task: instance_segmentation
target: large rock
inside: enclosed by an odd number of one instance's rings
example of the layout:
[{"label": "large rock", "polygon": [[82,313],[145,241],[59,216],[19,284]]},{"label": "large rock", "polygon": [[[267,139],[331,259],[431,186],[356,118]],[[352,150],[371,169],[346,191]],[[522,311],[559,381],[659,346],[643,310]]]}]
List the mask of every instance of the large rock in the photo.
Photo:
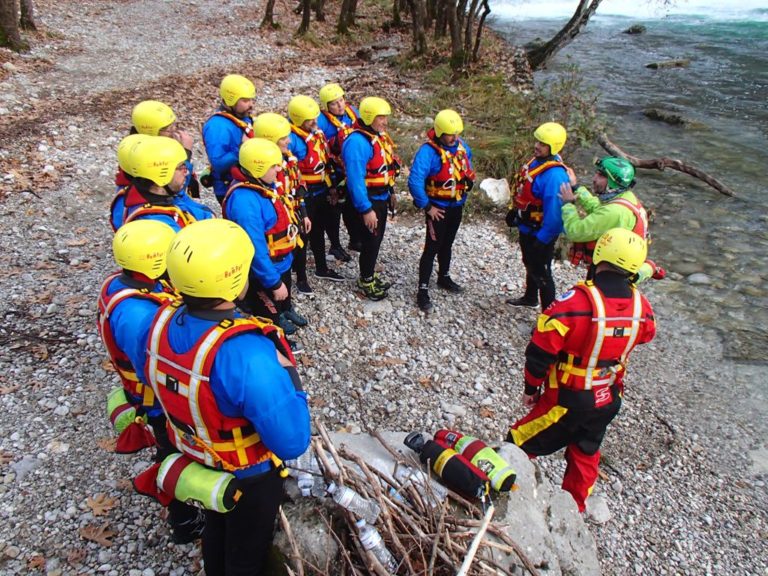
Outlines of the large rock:
[{"label": "large rock", "polygon": [[[493,522],[505,527],[506,534],[517,543],[534,565],[547,567],[546,573],[550,576],[569,575],[591,576],[601,574],[594,540],[570,496],[544,478],[524,452],[512,444],[504,443],[498,451],[517,472],[517,489],[507,494],[492,493],[496,511]],[[331,505],[330,498],[322,500],[296,497],[297,505],[284,505],[302,555],[324,565],[326,561],[333,563],[331,557],[338,552],[330,538],[326,524],[316,512],[316,506]],[[331,438],[338,450],[341,446],[363,458],[368,466],[388,475],[393,476],[395,462],[391,454],[374,438],[365,434],[332,433]],[[384,432],[382,436],[391,448],[408,456],[416,455],[403,445],[406,432]],[[508,555],[495,551],[493,561],[509,570],[522,564],[516,555]],[[283,538],[276,540],[284,552],[291,553],[287,541]],[[293,494],[297,492],[289,486],[289,492]]]},{"label": "large rock", "polygon": [[497,206],[507,206],[510,200],[510,187],[508,181],[505,179],[500,179],[486,178],[480,183],[479,187],[490,201]]}]

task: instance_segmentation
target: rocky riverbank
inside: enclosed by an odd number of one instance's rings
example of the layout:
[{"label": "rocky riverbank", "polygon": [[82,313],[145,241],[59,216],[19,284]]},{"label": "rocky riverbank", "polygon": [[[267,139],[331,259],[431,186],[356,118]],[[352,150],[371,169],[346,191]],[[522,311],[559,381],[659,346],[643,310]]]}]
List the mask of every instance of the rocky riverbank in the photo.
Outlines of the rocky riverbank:
[{"label": "rocky riverbank", "polygon": [[[104,395],[113,382],[95,328],[95,297],[102,279],[112,268],[108,254],[111,236],[107,221],[115,147],[127,130],[130,109],[137,100],[154,96],[175,106],[182,124],[194,130],[216,104],[216,84],[223,73],[235,71],[260,79],[258,109],[282,110],[293,93],[314,93],[325,81],[340,80],[356,97],[375,90],[379,81],[404,116],[410,96],[425,88],[411,78],[386,76],[386,64],[371,65],[325,40],[321,49],[293,44],[289,32],[260,33],[255,27],[261,11],[246,1],[119,2],[47,0],[39,3],[39,19],[48,33],[38,38],[30,57],[3,55],[3,90],[0,96],[0,227],[0,291],[0,408],[0,574],[195,574],[199,556],[195,546],[172,546],[158,508],[133,492],[128,480],[146,465],[147,456],[119,457],[109,452],[110,431],[104,412]],[[766,381],[759,369],[724,362],[720,338],[671,307],[665,293],[685,288],[678,277],[646,289],[659,317],[659,338],[636,352],[631,366],[624,411],[610,429],[604,449],[603,476],[595,491],[604,496],[614,517],[604,525],[592,525],[604,574],[766,574],[768,526],[766,423],[761,410],[764,386],[745,396],[728,385],[753,370],[755,383]],[[519,252],[498,220],[478,218],[464,223],[456,243],[453,277],[468,289],[459,299],[435,290],[436,311],[426,318],[415,307],[416,268],[424,231],[420,219],[403,214],[388,229],[381,260],[386,275],[398,281],[388,300],[370,304],[353,293],[354,263],[338,267],[351,280],[341,285],[314,281],[316,296],[297,300],[297,306],[312,322],[299,336],[307,351],[299,362],[315,416],[330,428],[428,430],[450,425],[493,441],[504,437],[508,424],[525,412],[519,402],[523,351],[536,313],[505,307],[504,298],[521,289],[523,278]],[[560,456],[540,460],[541,469],[556,483],[564,468]],[[578,272],[560,263],[554,269],[560,289],[576,280]],[[197,142],[195,162],[202,169],[202,150]]]}]

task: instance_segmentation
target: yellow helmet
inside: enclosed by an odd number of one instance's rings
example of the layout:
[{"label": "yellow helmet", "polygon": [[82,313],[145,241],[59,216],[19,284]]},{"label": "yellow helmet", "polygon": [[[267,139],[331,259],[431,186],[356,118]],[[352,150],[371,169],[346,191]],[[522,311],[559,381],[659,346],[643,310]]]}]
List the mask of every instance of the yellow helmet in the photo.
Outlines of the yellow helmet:
[{"label": "yellow helmet", "polygon": [[314,120],[319,116],[320,112],[319,106],[311,97],[303,95],[297,95],[290,100],[288,106],[288,115],[292,123],[297,126],[301,126],[306,120]]},{"label": "yellow helmet", "polygon": [[593,261],[595,265],[605,261],[631,274],[635,274],[646,260],[647,252],[647,242],[640,236],[630,230],[622,228],[614,228],[606,232],[597,240],[593,254]]},{"label": "yellow helmet", "polygon": [[132,171],[135,169],[135,163],[133,157],[138,146],[142,142],[152,137],[143,134],[130,134],[122,139],[117,148],[117,158],[119,167],[130,176],[135,176]]},{"label": "yellow helmet", "polygon": [[551,154],[558,154],[562,149],[566,142],[567,136],[565,128],[558,123],[552,122],[548,122],[539,126],[534,132],[534,138],[550,147]]},{"label": "yellow helmet", "polygon": [[153,136],[141,141],[137,144],[131,154],[132,165],[126,172],[132,176],[146,179],[161,187],[168,185],[172,180],[176,169],[179,165],[187,160],[187,152],[179,142],[171,138],[160,136]]},{"label": "yellow helmet", "polygon": [[175,231],[165,223],[155,220],[143,219],[129,222],[120,227],[114,235],[112,244],[114,260],[120,268],[142,274],[153,280],[158,278],[166,272],[166,255],[169,247],[175,235]]},{"label": "yellow helmet", "polygon": [[461,116],[453,110],[449,109],[446,109],[439,112],[434,119],[434,128],[436,136],[439,137],[444,134],[457,135],[463,131],[463,122]]},{"label": "yellow helmet", "polygon": [[157,136],[160,130],[169,126],[176,121],[176,116],[171,108],[167,105],[161,102],[153,100],[147,100],[139,103],[132,109],[132,124],[138,133]]},{"label": "yellow helmet", "polygon": [[371,124],[377,116],[386,115],[391,115],[392,112],[389,103],[384,99],[377,97],[365,97],[360,103],[359,109],[360,117],[366,125],[371,125]]},{"label": "yellow helmet", "polygon": [[252,138],[242,144],[239,151],[239,164],[243,168],[251,175],[256,178],[262,178],[271,167],[276,165],[281,166],[283,159],[281,150],[274,142],[261,138]]},{"label": "yellow helmet", "polygon": [[346,94],[339,84],[335,83],[329,83],[322,87],[319,92],[319,98],[321,107],[326,110],[328,103],[337,100]]},{"label": "yellow helmet", "polygon": [[220,96],[226,105],[232,107],[241,99],[253,99],[256,95],[255,85],[248,79],[243,76],[235,74],[230,74],[223,78],[220,85]]},{"label": "yellow helmet", "polygon": [[252,242],[246,232],[234,222],[222,219],[208,219],[195,222],[185,227],[176,234],[167,251],[167,269],[172,284],[181,294],[201,298],[219,298],[230,302],[235,300],[247,284],[249,268],[255,252]]},{"label": "yellow helmet", "polygon": [[253,127],[255,137],[259,138],[263,138],[275,143],[289,135],[291,130],[289,121],[281,115],[271,112],[267,112],[258,115],[254,120]]}]

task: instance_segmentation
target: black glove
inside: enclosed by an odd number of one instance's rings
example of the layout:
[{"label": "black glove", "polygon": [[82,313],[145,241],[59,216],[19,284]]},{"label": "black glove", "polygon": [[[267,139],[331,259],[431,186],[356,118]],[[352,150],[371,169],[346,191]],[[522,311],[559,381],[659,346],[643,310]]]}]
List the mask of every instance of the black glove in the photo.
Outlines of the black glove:
[{"label": "black glove", "polygon": [[519,218],[517,210],[513,208],[508,211],[505,217],[505,221],[507,225],[511,228],[513,227],[517,227],[519,223]]},{"label": "black glove", "polygon": [[190,180],[187,190],[188,194],[193,198],[198,199],[200,198],[200,184],[196,177],[193,176]]}]

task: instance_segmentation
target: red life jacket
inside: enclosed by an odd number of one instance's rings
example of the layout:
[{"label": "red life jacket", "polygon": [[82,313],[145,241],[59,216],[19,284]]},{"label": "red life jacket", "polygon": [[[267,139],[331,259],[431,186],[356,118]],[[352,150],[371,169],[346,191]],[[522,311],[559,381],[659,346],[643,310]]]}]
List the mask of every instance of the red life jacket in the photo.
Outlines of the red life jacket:
[{"label": "red life jacket", "polygon": [[354,125],[358,119],[353,109],[347,105],[344,111],[347,116],[351,119],[351,124],[347,124],[341,121],[337,116],[326,110],[321,111],[331,124],[337,129],[337,133],[328,142],[329,149],[335,158],[340,157],[342,145],[345,138],[352,132]]},{"label": "red life jacket", "polygon": [[317,129],[310,133],[303,130],[295,125],[291,125],[291,131],[298,136],[303,139],[307,147],[307,155],[297,163],[305,183],[310,186],[315,185],[322,185],[331,186],[331,181],[329,171],[330,167],[328,163],[329,159],[329,152],[326,140],[322,131]]},{"label": "red life jacket", "polygon": [[[125,224],[142,216],[151,215],[164,215],[169,217],[181,228],[182,228],[196,221],[193,215],[173,204],[161,205],[152,204],[132,185],[118,190],[110,206],[110,215],[114,212],[115,205],[120,198],[124,198],[122,223]],[[113,231],[117,230],[110,220]]]},{"label": "red life jacket", "polygon": [[[632,231],[647,240],[648,236],[648,219],[647,212],[639,201],[635,204],[628,199],[616,197],[605,204],[618,204],[630,210],[635,215],[635,224]],[[573,243],[569,250],[569,259],[572,264],[579,265],[582,261],[587,265],[592,264],[592,258],[597,239],[584,243]]]},{"label": "red life jacket", "polygon": [[278,172],[276,183],[281,194],[284,193],[291,197],[294,211],[298,210],[302,202],[302,194],[300,189],[304,187],[303,178],[296,157],[291,154],[287,156],[283,155],[283,159],[282,170]]},{"label": "red life jacket", "polygon": [[175,353],[168,342],[168,329],[182,304],[178,302],[164,305],[156,315],[150,331],[147,374],[150,382],[168,418],[167,423],[169,438],[176,448],[194,460],[211,468],[232,471],[249,467],[267,460],[272,456],[249,421],[242,417],[229,417],[221,413],[210,385],[211,370],[217,352],[227,339],[246,332],[255,332],[270,337],[284,355],[294,364],[294,359],[281,330],[268,321],[254,317],[223,320],[202,334],[196,343],[185,353]]},{"label": "red life jacket", "polygon": [[226,111],[219,110],[213,114],[226,118],[235,124],[239,128],[243,131],[244,136],[248,139],[254,138],[255,134],[253,128],[251,124],[235,116],[231,113]]},{"label": "red life jacket", "polygon": [[443,200],[461,200],[467,189],[467,181],[474,181],[475,177],[466,149],[459,139],[456,152],[452,153],[439,144],[435,135],[434,129],[430,129],[427,134],[428,138],[427,143],[439,154],[441,161],[441,168],[439,172],[427,178],[425,188],[428,197]]},{"label": "red life jacket", "polygon": [[232,173],[236,180],[234,184],[229,188],[222,202],[222,216],[228,219],[227,202],[231,195],[236,189],[247,188],[270,200],[277,216],[276,222],[272,227],[265,231],[265,237],[269,253],[270,259],[277,262],[293,251],[297,244],[299,230],[297,217],[293,209],[291,197],[278,189],[274,189],[258,184],[245,181],[245,177],[237,167],[232,169]]},{"label": "red life jacket", "polygon": [[[649,304],[633,286],[631,302],[627,307],[625,298],[605,298],[592,281],[578,283],[573,289],[577,293],[557,299],[559,306],[543,321],[548,324],[557,323],[567,331],[566,347],[560,351],[556,362],[550,366],[546,379],[546,387],[552,389],[564,389],[577,392],[602,388],[609,388],[615,384],[621,385],[629,355],[636,343],[648,341],[647,332],[656,328],[645,324],[652,313]],[[584,310],[584,297],[579,297],[580,292],[590,304],[590,310]],[[534,335],[533,344],[541,336],[540,327]],[[610,393],[602,399],[610,402]],[[598,400],[596,392],[593,397]]]},{"label": "red life jacket", "polygon": [[363,135],[369,142],[373,148],[373,154],[366,167],[365,183],[369,197],[391,192],[394,186],[396,177],[400,174],[400,161],[395,152],[395,146],[390,136],[386,132],[378,133],[373,132],[370,128],[362,124],[359,119],[355,122],[353,132],[357,132]]},{"label": "red life jacket", "polygon": [[550,160],[542,163],[533,168],[530,168],[531,164],[537,159],[534,157],[527,162],[522,168],[516,179],[516,189],[513,200],[513,205],[516,210],[520,223],[536,228],[541,227],[543,216],[543,207],[542,200],[535,196],[532,189],[536,177],[542,173],[554,167],[566,167],[563,162],[555,160]]},{"label": "red life jacket", "polygon": [[127,355],[118,348],[110,327],[109,320],[110,315],[117,305],[129,298],[135,297],[152,301],[160,305],[169,300],[173,300],[177,297],[170,292],[153,292],[144,288],[124,288],[108,295],[108,287],[115,278],[119,277],[122,273],[117,272],[108,277],[102,285],[98,301],[98,310],[97,325],[100,336],[104,344],[111,362],[117,373],[126,392],[133,398],[142,398],[142,406],[150,407],[154,405],[155,399],[152,389],[143,385],[140,381]]}]

